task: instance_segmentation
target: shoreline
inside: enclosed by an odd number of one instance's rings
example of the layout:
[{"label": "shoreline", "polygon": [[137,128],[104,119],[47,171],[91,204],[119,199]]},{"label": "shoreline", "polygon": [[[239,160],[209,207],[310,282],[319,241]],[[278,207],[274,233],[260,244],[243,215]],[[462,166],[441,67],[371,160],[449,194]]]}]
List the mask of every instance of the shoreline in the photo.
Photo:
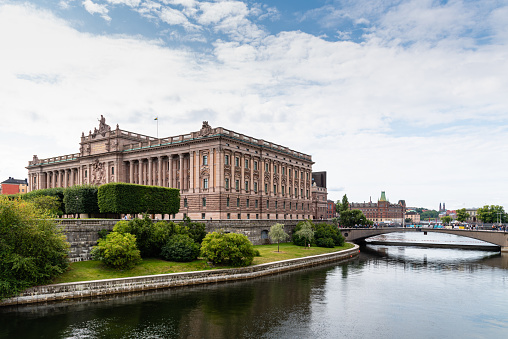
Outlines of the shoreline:
[{"label": "shoreline", "polygon": [[376,245],[399,246],[417,247],[434,248],[443,248],[460,249],[471,250],[492,251],[499,251],[499,246],[493,245],[472,245],[450,244],[427,243],[417,242],[409,242],[387,241],[366,241],[365,243],[368,245]]},{"label": "shoreline", "polygon": [[108,295],[160,289],[182,286],[216,283],[226,281],[245,280],[318,265],[331,262],[339,262],[348,260],[359,255],[359,246],[355,244],[353,248],[335,252],[300,258],[291,259],[256,265],[247,267],[165,274],[132,277],[78,282],[47,285],[31,287],[16,297],[6,299],[0,303],[0,307],[5,306],[10,306],[71,299],[75,299]]}]

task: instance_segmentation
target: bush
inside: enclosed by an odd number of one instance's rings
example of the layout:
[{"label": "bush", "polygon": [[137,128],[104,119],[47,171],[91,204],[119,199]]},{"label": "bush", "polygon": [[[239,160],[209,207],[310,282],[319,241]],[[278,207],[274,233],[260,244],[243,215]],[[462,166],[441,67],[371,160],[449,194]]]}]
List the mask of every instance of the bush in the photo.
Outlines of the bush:
[{"label": "bush", "polygon": [[97,232],[98,234],[98,238],[101,239],[105,238],[109,233],[112,233],[107,229],[102,229]]},{"label": "bush", "polygon": [[69,245],[61,231],[52,220],[47,219],[48,215],[43,213],[30,202],[19,199],[10,200],[0,195],[0,299],[12,296],[31,286],[41,285],[49,282],[68,268],[68,251]]},{"label": "bush", "polygon": [[335,247],[335,244],[333,239],[331,238],[317,238],[319,239],[315,239],[317,247],[321,247],[331,248]]},{"label": "bush", "polygon": [[313,226],[315,231],[314,235],[315,241],[317,246],[324,247],[331,247],[327,245],[322,245],[329,241],[323,241],[319,239],[324,239],[331,238],[335,246],[343,246],[345,242],[345,238],[342,235],[338,228],[334,225],[323,223],[321,223]]},{"label": "bush", "polygon": [[198,244],[192,239],[188,235],[178,234],[172,236],[164,247],[162,248],[161,255],[165,260],[180,262],[189,262],[197,259],[200,253],[200,248]]},{"label": "bush", "polygon": [[188,228],[188,233],[191,238],[198,244],[201,244],[203,240],[207,233],[206,231],[206,227],[204,223],[195,222],[191,222],[190,218],[187,217],[185,221],[179,225],[184,226]]},{"label": "bush", "polygon": [[105,239],[99,239],[98,245],[94,247],[91,254],[93,259],[102,261],[106,266],[119,269],[129,269],[141,262],[140,252],[136,247],[136,238],[133,234],[113,232],[108,234]]},{"label": "bush", "polygon": [[309,241],[309,239],[303,236],[302,229],[307,228],[309,224],[311,228],[312,231],[314,227],[314,224],[309,220],[304,220],[299,222],[298,221],[297,225],[294,230],[292,238],[294,244],[298,246],[307,246],[308,242],[313,243],[314,241],[313,235]]},{"label": "bush", "polygon": [[36,190],[23,194],[18,194],[11,196],[15,199],[18,198],[22,200],[28,201],[41,200],[43,205],[44,205],[51,200],[40,199],[40,197],[51,197],[55,198],[57,202],[56,204],[52,203],[50,209],[52,214],[60,216],[64,214],[64,203],[63,205],[64,191],[66,189],[58,187],[59,188],[52,188]]},{"label": "bush", "polygon": [[131,228],[130,225],[129,221],[123,220],[119,221],[118,221],[113,228],[114,233],[115,232],[122,233],[130,233]]},{"label": "bush", "polygon": [[206,235],[202,242],[201,251],[201,255],[214,264],[229,265],[237,267],[242,266],[247,266],[251,264],[255,255],[255,251],[252,244],[245,235],[241,234],[233,233],[214,232]]},{"label": "bush", "polygon": [[178,189],[155,186],[150,186],[122,183],[109,183],[100,186],[98,190],[98,203],[101,213],[112,213],[135,214],[143,213],[164,214],[174,214],[178,213],[180,206],[180,192]]}]

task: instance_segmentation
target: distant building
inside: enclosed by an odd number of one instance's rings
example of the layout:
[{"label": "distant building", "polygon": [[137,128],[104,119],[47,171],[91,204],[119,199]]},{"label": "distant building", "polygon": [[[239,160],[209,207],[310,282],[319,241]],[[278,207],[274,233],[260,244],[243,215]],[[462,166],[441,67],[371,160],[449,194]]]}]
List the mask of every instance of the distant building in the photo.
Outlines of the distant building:
[{"label": "distant building", "polygon": [[406,212],[405,219],[411,219],[411,222],[415,224],[420,222],[420,214],[418,213],[414,210],[410,210]]},{"label": "distant building", "polygon": [[1,183],[1,194],[8,195],[10,194],[25,193],[27,192],[28,184],[27,179],[15,179],[11,177],[9,177],[9,178]]},{"label": "distant building", "polygon": [[334,201],[332,200],[327,200],[327,219],[335,218],[337,215],[336,209],[336,205]]},{"label": "distant building", "polygon": [[312,181],[313,181],[311,189],[312,197],[312,213],[313,219],[327,219],[328,211],[327,203],[328,199],[327,199],[326,176],[326,172],[312,172]]},{"label": "distant building", "polygon": [[360,210],[365,215],[367,219],[376,223],[402,223],[405,218],[406,210],[406,204],[404,200],[399,200],[397,204],[391,204],[386,197],[385,192],[386,191],[382,191],[379,199],[376,204],[371,201],[367,203],[350,203],[350,210]]},{"label": "distant building", "polygon": [[477,216],[477,208],[466,208],[466,213],[468,214],[468,218],[467,218],[466,222],[472,222],[474,223],[478,221]]}]

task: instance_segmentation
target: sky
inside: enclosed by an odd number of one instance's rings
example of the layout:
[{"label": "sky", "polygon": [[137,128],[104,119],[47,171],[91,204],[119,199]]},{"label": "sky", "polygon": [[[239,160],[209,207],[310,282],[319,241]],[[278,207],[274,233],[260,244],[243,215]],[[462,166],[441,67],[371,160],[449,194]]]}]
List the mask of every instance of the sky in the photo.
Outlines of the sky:
[{"label": "sky", "polygon": [[327,171],[328,198],[336,201],[346,194],[351,202],[377,201],[383,190],[391,202],[405,199],[407,206],[437,209],[442,201],[448,209],[481,207],[488,204],[508,206],[508,0],[457,1],[405,0],[266,0],[262,1],[132,0],[0,0],[0,180],[26,178],[28,161],[36,154],[40,159],[79,152],[80,134],[98,127],[101,114],[110,126],[155,137],[158,131],[159,137],[175,136],[199,130],[203,121],[312,155],[314,171]]}]

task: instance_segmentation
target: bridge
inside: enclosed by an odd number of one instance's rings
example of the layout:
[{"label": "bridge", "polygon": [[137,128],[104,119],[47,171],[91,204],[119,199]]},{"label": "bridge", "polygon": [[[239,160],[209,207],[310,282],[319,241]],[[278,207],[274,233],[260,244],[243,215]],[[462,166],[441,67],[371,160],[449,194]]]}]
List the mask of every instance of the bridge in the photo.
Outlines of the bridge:
[{"label": "bridge", "polygon": [[340,229],[347,242],[351,242],[360,243],[371,237],[383,234],[401,232],[431,232],[451,234],[474,239],[481,240],[499,247],[501,252],[508,252],[508,232],[484,230],[474,230],[452,229],[417,228],[384,227],[380,228],[342,228]]}]

